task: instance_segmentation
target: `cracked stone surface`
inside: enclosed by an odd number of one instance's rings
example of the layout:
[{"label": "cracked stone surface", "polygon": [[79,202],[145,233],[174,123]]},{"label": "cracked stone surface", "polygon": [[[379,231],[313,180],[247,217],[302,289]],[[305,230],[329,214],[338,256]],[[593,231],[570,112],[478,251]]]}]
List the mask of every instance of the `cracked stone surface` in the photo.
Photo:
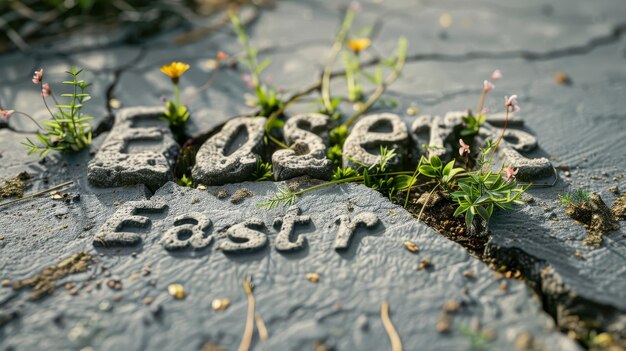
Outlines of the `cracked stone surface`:
[{"label": "cracked stone surface", "polygon": [[[275,247],[278,231],[272,224],[277,217],[290,216],[288,208],[262,209],[255,206],[278,188],[276,183],[265,182],[237,184],[200,190],[185,188],[169,183],[157,191],[150,201],[167,203],[167,211],[149,214],[152,225],[135,232],[142,237],[141,243],[120,248],[93,246],[93,234],[120,208],[115,201],[142,200],[142,190],[114,189],[103,195],[89,195],[70,205],[47,198],[11,207],[0,222],[5,229],[20,226],[14,217],[43,211],[55,204],[66,209],[67,217],[62,220],[52,214],[38,218],[31,227],[44,228],[71,225],[53,234],[24,235],[19,229],[10,231],[0,243],[2,250],[28,250],[28,255],[16,261],[2,255],[2,276],[14,279],[27,277],[38,269],[78,251],[85,251],[98,260],[86,272],[63,278],[54,294],[36,303],[24,301],[28,292],[15,293],[9,288],[0,288],[3,311],[14,311],[20,316],[0,329],[3,345],[28,349],[46,340],[48,347],[63,349],[90,346],[99,349],[196,349],[208,341],[229,347],[237,345],[243,333],[247,302],[241,283],[242,277],[251,276],[255,285],[256,310],[263,318],[270,334],[267,342],[255,341],[255,349],[265,350],[310,348],[317,340],[341,349],[369,348],[382,349],[390,347],[379,316],[380,304],[384,301],[391,303],[391,317],[407,349],[463,349],[471,347],[471,340],[458,329],[476,322],[497,332],[490,345],[498,349],[511,349],[520,335],[530,333],[538,344],[554,346],[561,350],[579,350],[578,346],[555,330],[551,319],[543,313],[540,303],[522,282],[509,279],[506,290],[500,287],[505,278],[499,278],[484,264],[467,254],[463,248],[415,221],[401,208],[386,201],[375,191],[356,185],[342,185],[304,196],[295,203],[303,215],[310,216],[310,223],[297,225],[293,233],[307,237],[304,250],[292,253],[279,253]],[[166,231],[176,227],[181,217],[188,214],[205,216],[213,225],[204,233],[216,241],[204,250],[166,251],[160,243]],[[236,245],[230,237],[236,226],[243,223],[254,223],[251,230],[265,240],[245,255],[222,252],[224,244]],[[338,214],[351,219],[354,226],[351,241],[346,250],[333,250],[341,225],[334,220]],[[461,306],[453,313],[450,331],[444,335],[437,332],[436,325],[445,303],[454,300]],[[256,194],[237,205],[213,195],[219,188],[233,193],[243,185]],[[186,299],[177,300],[167,294],[167,286],[172,283],[184,284]],[[225,312],[211,311],[211,300],[228,297],[233,302]],[[409,239],[422,248],[418,254],[410,253],[402,244]],[[418,262],[428,257],[433,264],[426,270],[417,270]],[[307,280],[306,273],[317,272],[321,278],[316,284]],[[80,289],[73,295],[63,287],[73,281]],[[120,283],[121,287],[109,287],[109,279]],[[367,223],[366,227],[357,226],[359,218]],[[472,271],[473,278],[464,277],[464,271]],[[93,224],[91,229],[82,228],[86,222]]]},{"label": "cracked stone surface", "polygon": [[[249,272],[256,282],[257,307],[269,328],[270,339],[266,344],[255,339],[256,349],[307,349],[320,339],[339,350],[370,347],[389,348],[379,317],[380,301],[390,301],[391,317],[408,349],[432,345],[433,349],[470,349],[471,343],[457,328],[477,320],[497,333],[492,349],[512,349],[516,336],[527,329],[547,351],[578,348],[559,334],[542,328],[553,323],[549,312],[565,329],[580,330],[591,325],[625,339],[626,314],[625,225],[605,236],[599,249],[584,244],[587,230],[567,217],[556,196],[580,187],[599,194],[610,207],[617,196],[609,188],[626,189],[626,141],[622,132],[626,118],[622,107],[626,89],[626,27],[623,0],[567,0],[524,2],[442,0],[364,1],[354,28],[374,24],[373,47],[362,54],[363,60],[375,60],[393,51],[399,35],[408,36],[409,56],[401,77],[384,94],[398,105],[376,106],[372,113],[396,113],[410,126],[417,115],[445,116],[447,112],[474,108],[483,82],[496,67],[505,74],[485,103],[491,114],[501,114],[504,95],[518,94],[524,131],[537,140],[538,148],[523,155],[533,158],[545,158],[560,171],[555,187],[529,189],[533,201],[509,213],[496,213],[489,227],[491,235],[486,254],[525,273],[530,286],[510,280],[507,292],[497,290],[501,283],[485,266],[456,246],[414,221],[387,223],[406,214],[375,194],[349,185],[299,199],[300,216],[312,216],[312,224],[296,223],[290,237],[294,242],[299,234],[307,238],[304,250],[283,254],[275,251],[280,226],[271,224],[288,209],[261,210],[253,206],[275,189],[269,183],[245,185],[255,194],[236,205],[208,194],[167,185],[152,198],[176,202],[166,212],[150,217],[152,236],[130,226],[143,240],[134,248],[94,248],[93,239],[106,221],[127,202],[147,200],[146,187],[101,190],[88,184],[86,167],[107,137],[117,107],[109,101],[116,98],[122,107],[161,106],[159,97],[172,95],[170,80],[157,70],[174,59],[191,63],[192,69],[181,79],[181,93],[192,114],[185,131],[191,137],[203,135],[233,117],[254,112],[244,104],[244,94],[251,92],[243,80],[244,66],[219,70],[213,79],[210,63],[219,49],[233,55],[241,51],[235,35],[224,28],[182,45],[175,41],[184,30],[174,30],[134,43],[124,29],[105,33],[82,32],[34,45],[32,52],[0,54],[0,108],[26,111],[41,122],[47,118],[37,87],[30,82],[33,70],[43,67],[55,92],[71,64],[88,67],[93,99],[84,108],[101,130],[90,149],[73,155],[26,156],[19,143],[36,131],[27,119],[16,116],[0,127],[0,178],[11,177],[26,169],[33,177],[29,193],[69,180],[76,182],[61,193],[81,194],[79,201],[55,201],[46,196],[0,209],[0,279],[22,279],[79,251],[94,253],[100,262],[90,270],[58,283],[76,283],[81,289],[76,297],[60,285],[54,295],[36,303],[25,301],[28,292],[13,293],[11,288],[0,288],[0,325],[6,316],[18,316],[0,327],[0,348],[33,349],[45,342],[52,348],[141,349],[178,348],[199,349],[209,341],[233,348],[240,342],[247,307],[240,280]],[[260,47],[259,56],[273,60],[262,77],[289,95],[317,81],[328,56],[330,44],[346,4],[335,1],[279,1],[273,9],[263,10],[248,28],[252,42]],[[331,203],[347,194],[364,203],[353,208],[356,213],[369,209],[378,214],[387,234],[367,235],[362,227],[347,253],[336,253],[330,231],[316,237],[311,227],[334,225],[339,204]],[[261,251],[241,256],[216,251],[232,224],[227,218],[252,220],[253,215],[262,221],[270,239]],[[441,335],[434,330],[444,303],[456,298],[463,306],[449,334]],[[188,212],[207,213],[213,238],[194,236],[195,220],[181,217]],[[292,106],[291,114],[312,112],[318,95],[312,94]],[[166,295],[169,283],[183,283],[189,296],[181,302]],[[223,313],[210,311],[211,299],[229,297],[233,305]],[[333,95],[347,96],[345,81],[335,78],[331,84]],[[422,249],[416,257],[401,246],[404,240],[415,240]],[[192,240],[173,239],[174,227],[190,228]],[[415,271],[422,257],[433,261],[433,271]],[[305,275],[316,270],[322,277],[317,285],[306,280]],[[113,290],[105,285],[110,279],[121,280],[123,290]],[[555,75],[565,72],[572,84],[557,84]],[[461,274],[466,268],[476,273],[478,279],[469,282]],[[174,241],[170,252],[161,239],[169,233]],[[241,185],[230,185],[209,191],[227,190],[232,195]],[[241,17],[253,19],[254,13],[246,7]],[[152,275],[141,276],[146,264],[151,267]],[[374,88],[369,82],[363,82],[366,93]],[[341,108],[351,113],[350,103],[342,103]],[[448,265],[440,265],[439,258],[450,260]],[[199,93],[191,88],[206,85]],[[468,286],[468,296],[459,292]]]}]

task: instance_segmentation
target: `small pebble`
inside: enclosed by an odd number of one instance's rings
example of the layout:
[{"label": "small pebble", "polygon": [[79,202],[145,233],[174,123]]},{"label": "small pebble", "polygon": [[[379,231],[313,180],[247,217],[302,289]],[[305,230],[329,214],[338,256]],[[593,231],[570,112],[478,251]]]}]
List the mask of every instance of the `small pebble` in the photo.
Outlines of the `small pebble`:
[{"label": "small pebble", "polygon": [[472,271],[467,270],[462,273],[465,278],[471,279],[475,279],[476,277],[475,273]]},{"label": "small pebble", "polygon": [[143,303],[146,305],[151,305],[154,300],[154,298],[152,297],[146,297],[143,299]]},{"label": "small pebble", "polygon": [[9,281],[11,280],[6,279],[2,280],[2,284],[1,282],[2,287],[6,287],[10,286],[11,282]]},{"label": "small pebble", "polygon": [[99,303],[98,308],[102,311],[109,311],[111,309],[111,305],[109,301],[105,300]]},{"label": "small pebble", "polygon": [[319,282],[320,278],[320,275],[317,273],[307,273],[306,275],[306,279],[311,282],[315,283]]},{"label": "small pebble", "polygon": [[443,309],[445,312],[452,313],[457,312],[460,308],[461,307],[459,303],[457,301],[453,300],[449,300],[444,304]]},{"label": "small pebble", "polygon": [[175,298],[179,300],[184,299],[186,295],[184,287],[180,284],[170,284],[168,287],[168,293]]},{"label": "small pebble", "polygon": [[410,241],[405,241],[404,244],[405,248],[409,251],[413,253],[418,253],[420,249],[418,245]]},{"label": "small pebble", "polygon": [[420,262],[418,266],[418,270],[423,270],[431,267],[432,265],[430,259],[426,258]]},{"label": "small pebble", "polygon": [[227,298],[223,298],[221,299],[214,299],[212,302],[212,309],[215,311],[221,311],[219,312],[226,310],[230,305],[230,300]]},{"label": "small pebble", "polygon": [[443,313],[436,325],[436,330],[440,333],[445,333],[449,331],[450,327],[450,322],[451,324],[450,318],[447,314]]}]

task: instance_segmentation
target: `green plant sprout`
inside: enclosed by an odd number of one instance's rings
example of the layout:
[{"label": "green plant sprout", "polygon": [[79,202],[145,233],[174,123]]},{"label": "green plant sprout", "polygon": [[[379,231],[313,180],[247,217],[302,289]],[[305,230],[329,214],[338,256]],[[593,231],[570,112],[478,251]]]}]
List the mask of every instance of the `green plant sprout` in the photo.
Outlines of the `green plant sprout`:
[{"label": "green plant sprout", "polygon": [[420,166],[418,167],[419,173],[429,178],[436,178],[443,189],[448,190],[452,189],[454,185],[454,178],[465,172],[465,168],[454,167],[455,161],[453,160],[449,162],[444,166],[442,162],[438,156],[431,156],[429,160],[422,156],[420,162]]},{"label": "green plant sprout", "polygon": [[190,113],[187,107],[181,103],[179,85],[179,78],[191,67],[187,64],[182,62],[171,62],[170,64],[162,66],[160,70],[172,80],[175,98],[175,101],[167,100],[165,102],[166,106],[165,117],[171,127],[180,127],[187,121],[190,116]]},{"label": "green plant sprout", "polygon": [[257,161],[257,166],[256,170],[252,173],[252,177],[257,181],[261,181],[272,180],[273,176],[272,163],[270,162],[264,162],[260,160]]},{"label": "green plant sprout", "polygon": [[193,179],[192,179],[186,175],[184,174],[176,183],[181,186],[186,187],[191,187],[193,184]]},{"label": "green plant sprout", "polygon": [[229,16],[234,29],[238,36],[239,41],[243,48],[244,52],[244,57],[240,59],[241,63],[249,69],[249,76],[244,76],[248,84],[255,92],[255,99],[252,104],[260,109],[256,116],[264,116],[269,118],[266,124],[266,136],[265,141],[270,140],[283,149],[289,147],[276,138],[271,133],[272,129],[282,127],[282,121],[278,121],[278,117],[281,115],[285,108],[284,103],[276,89],[270,85],[262,83],[261,76],[262,72],[268,67],[271,62],[268,58],[259,63],[258,60],[258,49],[252,47],[249,42],[245,29],[235,11],[229,11]]},{"label": "green plant sprout", "polygon": [[490,342],[493,340],[494,336],[488,332],[474,329],[462,323],[459,327],[459,331],[464,335],[470,339],[473,350],[484,350],[488,348]]},{"label": "green plant sprout", "polygon": [[[70,86],[73,92],[61,94],[61,97],[67,98],[68,102],[65,104],[59,104],[53,94],[48,84],[43,82],[43,69],[35,72],[35,75],[32,80],[34,84],[40,84],[42,91],[42,98],[47,109],[52,119],[43,123],[44,127],[35,135],[41,144],[37,144],[28,138],[22,144],[28,148],[28,155],[39,152],[40,157],[45,156],[51,150],[67,152],[75,152],[83,149],[90,145],[92,141],[92,126],[87,122],[93,119],[93,117],[84,115],[82,111],[83,104],[92,98],[86,91],[90,84],[78,78],[83,70],[78,70],[72,66],[70,71],[65,72],[71,76],[71,80],[63,81],[62,84]],[[51,111],[47,103],[45,98],[51,96],[55,102],[56,112]]]},{"label": "green plant sprout", "polygon": [[457,201],[458,206],[454,213],[454,216],[465,215],[465,222],[467,227],[470,228],[474,218],[477,214],[486,221],[489,221],[493,212],[495,207],[505,210],[512,210],[512,203],[523,204],[519,197],[528,189],[529,185],[519,187],[515,181],[508,181],[499,173],[494,173],[489,170],[485,171],[477,170],[479,171],[468,172],[467,176],[458,179],[458,190],[451,193],[453,200]]},{"label": "green plant sprout", "polygon": [[491,75],[490,79],[483,82],[483,88],[475,111],[476,115],[470,110],[467,111],[467,115],[462,118],[462,119],[465,124],[465,128],[459,133],[463,137],[472,137],[478,134],[481,126],[486,122],[487,118],[486,114],[488,110],[484,108],[485,100],[489,92],[495,88],[493,82],[502,78],[502,75],[499,69],[496,69]]},{"label": "green plant sprout", "polygon": [[486,122],[487,116],[484,114],[480,114],[475,117],[470,110],[467,115],[461,118],[465,124],[464,130],[461,130],[460,135],[464,137],[467,136],[473,136],[477,135],[479,131],[481,126]]},{"label": "green plant sprout", "polygon": [[566,206],[573,205],[575,206],[590,200],[590,192],[585,191],[581,188],[576,189],[578,190],[572,191],[562,195],[558,195],[559,199],[562,204]]}]

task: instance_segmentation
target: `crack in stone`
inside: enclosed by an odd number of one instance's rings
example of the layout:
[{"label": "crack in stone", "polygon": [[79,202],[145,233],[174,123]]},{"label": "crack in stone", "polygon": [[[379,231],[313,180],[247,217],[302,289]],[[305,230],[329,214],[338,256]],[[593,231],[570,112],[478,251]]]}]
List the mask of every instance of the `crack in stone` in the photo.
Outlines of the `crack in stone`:
[{"label": "crack in stone", "polygon": [[619,329],[620,323],[624,316],[624,312],[613,306],[597,302],[579,295],[562,281],[549,263],[517,248],[500,247],[493,245],[490,240],[487,244],[486,251],[483,258],[495,260],[496,265],[505,265],[509,268],[516,267],[522,272],[527,286],[531,288],[540,298],[543,310],[554,319],[555,323],[564,334],[572,330],[578,335],[586,335],[599,328],[608,331],[623,339],[625,335],[620,335],[614,329]]}]

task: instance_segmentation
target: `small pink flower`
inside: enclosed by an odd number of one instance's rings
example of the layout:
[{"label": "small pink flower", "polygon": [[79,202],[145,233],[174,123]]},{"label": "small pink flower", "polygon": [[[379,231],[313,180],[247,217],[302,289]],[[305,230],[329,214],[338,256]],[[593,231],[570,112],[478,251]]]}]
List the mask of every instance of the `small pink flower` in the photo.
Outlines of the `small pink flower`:
[{"label": "small pink flower", "polygon": [[42,82],[44,71],[43,69],[38,70],[40,71],[35,71],[33,76],[32,81],[34,84],[38,84]]},{"label": "small pink flower", "polygon": [[495,88],[494,84],[487,80],[484,80],[483,85],[483,92],[488,92],[494,89]]},{"label": "small pink flower", "polygon": [[517,176],[518,170],[519,169],[515,169],[508,167],[504,169],[503,169],[502,173],[503,172],[505,176],[505,180],[506,182],[510,182],[515,179],[516,174]]},{"label": "small pink flower", "polygon": [[245,84],[250,88],[255,88],[255,86],[251,76],[248,74],[244,74],[243,76],[242,74],[242,79]]},{"label": "small pink flower", "polygon": [[350,5],[351,10],[355,12],[360,12],[362,10],[362,6],[361,6],[360,2],[356,1],[352,1]]},{"label": "small pink flower", "polygon": [[51,89],[48,83],[44,83],[42,86],[42,96],[44,97],[46,97],[52,94]]},{"label": "small pink flower", "polygon": [[485,107],[485,108],[482,109],[481,113],[483,114],[487,114],[489,111],[489,109]]},{"label": "small pink flower", "polygon": [[507,110],[507,112],[509,108],[512,108],[512,112],[516,112],[520,110],[520,108],[517,101],[517,95],[513,95],[509,97],[506,97],[505,95],[505,107]]},{"label": "small pink flower", "polygon": [[460,156],[465,156],[466,154],[469,155],[470,151],[470,146],[464,143],[465,142],[461,139],[459,139],[459,143],[461,147],[459,148],[459,152]]},{"label": "small pink flower", "polygon": [[497,69],[492,73],[491,78],[492,82],[493,81],[501,79],[502,77],[501,71],[498,69]]},{"label": "small pink flower", "polygon": [[8,121],[9,117],[16,111],[12,110],[6,110],[0,109],[0,117],[6,121]]}]

